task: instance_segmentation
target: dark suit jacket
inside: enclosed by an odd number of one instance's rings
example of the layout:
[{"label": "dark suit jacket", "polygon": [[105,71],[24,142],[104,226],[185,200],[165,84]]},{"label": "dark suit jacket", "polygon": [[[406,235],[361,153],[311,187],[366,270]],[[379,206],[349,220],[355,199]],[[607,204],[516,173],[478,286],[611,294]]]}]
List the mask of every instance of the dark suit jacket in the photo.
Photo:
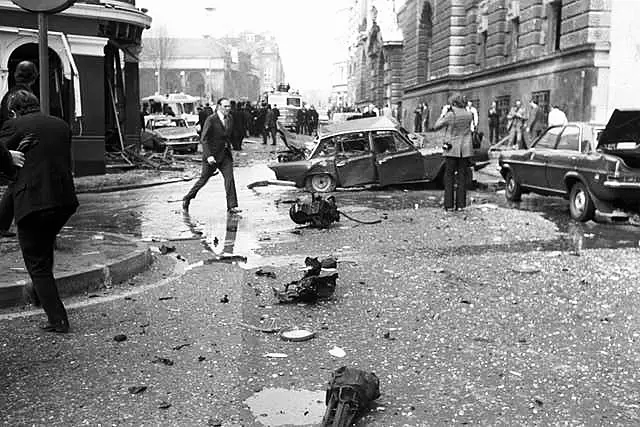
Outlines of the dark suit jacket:
[{"label": "dark suit jacket", "polygon": [[61,119],[39,113],[31,113],[15,119],[8,120],[0,131],[0,143],[5,142],[7,148],[15,150],[26,134],[33,134],[39,142],[25,152],[25,165],[17,172],[17,177],[11,189],[14,202],[14,212],[16,223],[31,213],[43,210],[62,207],[69,208],[74,208],[78,206],[72,174],[71,151],[71,131],[68,125]]},{"label": "dark suit jacket", "polygon": [[12,157],[8,150],[0,143],[0,173],[10,175],[13,171],[13,162]]},{"label": "dark suit jacket", "polygon": [[205,120],[204,128],[201,135],[201,141],[203,148],[203,156],[206,160],[210,155],[214,157],[217,163],[222,163],[226,150],[228,149],[231,143],[231,136],[233,128],[233,121],[231,116],[228,117],[229,124],[226,129],[218,116],[217,112],[215,112]]}]

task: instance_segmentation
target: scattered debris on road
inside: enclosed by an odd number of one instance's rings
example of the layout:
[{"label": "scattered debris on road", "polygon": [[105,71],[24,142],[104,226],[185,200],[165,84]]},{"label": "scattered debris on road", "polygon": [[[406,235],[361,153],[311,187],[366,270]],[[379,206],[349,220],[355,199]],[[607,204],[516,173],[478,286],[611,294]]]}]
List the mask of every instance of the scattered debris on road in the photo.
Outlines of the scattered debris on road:
[{"label": "scattered debris on road", "polygon": [[176,248],[175,246],[167,246],[163,244],[164,245],[160,246],[159,250],[162,255],[165,255],[169,253],[175,252]]},{"label": "scattered debris on road", "polygon": [[127,336],[123,334],[119,334],[115,336],[114,337],[114,341],[119,342],[123,342],[127,340]]},{"label": "scattered debris on road", "polygon": [[225,304],[230,302],[230,301],[227,294],[226,294],[220,299],[220,303],[221,303]]},{"label": "scattered debris on road", "polygon": [[316,333],[310,330],[296,327],[292,327],[286,328],[280,331],[280,338],[286,341],[299,342],[310,340],[315,337]]},{"label": "scattered debris on road", "polygon": [[260,269],[255,272],[255,274],[256,276],[265,277],[269,278],[274,279],[276,278],[276,274],[272,271],[262,270],[264,269]]},{"label": "scattered debris on road", "polygon": [[311,227],[318,228],[328,228],[331,224],[340,220],[340,216],[335,201],[335,197],[329,196],[326,200],[321,196],[313,194],[310,203],[303,202],[299,199],[290,207],[289,214],[291,219],[297,224],[301,225],[310,224]]},{"label": "scattered debris on road", "polygon": [[134,394],[138,394],[142,393],[147,390],[147,386],[129,386],[128,389],[129,393]]},{"label": "scattered debris on road", "polygon": [[176,351],[178,351],[182,349],[191,345],[191,343],[185,343],[173,347],[172,349]]},{"label": "scattered debris on road", "polygon": [[375,374],[356,369],[345,367],[341,367],[333,373],[326,392],[325,402],[327,406],[321,426],[328,427],[349,426],[353,424],[357,417],[361,416],[380,395],[379,386],[379,379]]},{"label": "scattered debris on road", "polygon": [[335,346],[330,350],[329,351],[330,355],[331,355],[338,358],[342,358],[346,356],[346,353],[342,348]]},{"label": "scattered debris on road", "polygon": [[174,362],[170,359],[156,356],[152,361],[152,363],[157,364],[159,363],[164,365],[167,366],[173,366],[174,364]]},{"label": "scattered debris on road", "polygon": [[325,299],[331,297],[335,290],[338,273],[326,274],[322,274],[322,263],[316,258],[312,258],[306,257],[305,264],[310,268],[300,281],[293,281],[285,285],[284,292],[272,287],[275,296],[277,297],[280,303],[288,303],[303,302],[310,303],[315,302],[319,299]]}]

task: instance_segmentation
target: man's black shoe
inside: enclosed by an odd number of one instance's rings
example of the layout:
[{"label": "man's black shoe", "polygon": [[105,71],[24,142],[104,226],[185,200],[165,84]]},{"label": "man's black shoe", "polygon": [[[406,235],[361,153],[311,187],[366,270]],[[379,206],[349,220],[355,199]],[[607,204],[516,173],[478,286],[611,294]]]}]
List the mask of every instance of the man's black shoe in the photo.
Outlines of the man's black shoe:
[{"label": "man's black shoe", "polygon": [[61,320],[61,321],[53,323],[49,322],[41,326],[40,327],[41,330],[45,332],[68,333],[70,328],[68,320]]},{"label": "man's black shoe", "polygon": [[14,237],[17,235],[15,234],[17,233],[6,230],[0,230],[0,237]]},{"label": "man's black shoe", "polygon": [[188,211],[189,210],[190,200],[191,199],[185,198],[184,198],[182,202],[182,207],[184,211]]}]

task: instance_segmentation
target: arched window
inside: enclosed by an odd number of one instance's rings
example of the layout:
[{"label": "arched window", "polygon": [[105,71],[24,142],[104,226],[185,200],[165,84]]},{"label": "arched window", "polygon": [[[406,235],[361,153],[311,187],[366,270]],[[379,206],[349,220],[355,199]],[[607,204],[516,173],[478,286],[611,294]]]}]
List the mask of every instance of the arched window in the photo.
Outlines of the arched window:
[{"label": "arched window", "polygon": [[428,81],[431,72],[430,67],[433,25],[433,12],[430,2],[425,2],[420,18],[418,29],[417,62],[417,71],[418,83],[422,83]]}]

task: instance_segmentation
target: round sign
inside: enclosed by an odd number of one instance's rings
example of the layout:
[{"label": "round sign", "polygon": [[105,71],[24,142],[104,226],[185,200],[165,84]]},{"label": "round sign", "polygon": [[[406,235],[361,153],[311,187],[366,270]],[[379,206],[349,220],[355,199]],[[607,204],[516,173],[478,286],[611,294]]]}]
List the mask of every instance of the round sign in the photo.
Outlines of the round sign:
[{"label": "round sign", "polygon": [[74,4],[75,0],[12,0],[13,3],[26,10],[31,12],[38,13],[47,13],[51,14],[61,12]]}]

